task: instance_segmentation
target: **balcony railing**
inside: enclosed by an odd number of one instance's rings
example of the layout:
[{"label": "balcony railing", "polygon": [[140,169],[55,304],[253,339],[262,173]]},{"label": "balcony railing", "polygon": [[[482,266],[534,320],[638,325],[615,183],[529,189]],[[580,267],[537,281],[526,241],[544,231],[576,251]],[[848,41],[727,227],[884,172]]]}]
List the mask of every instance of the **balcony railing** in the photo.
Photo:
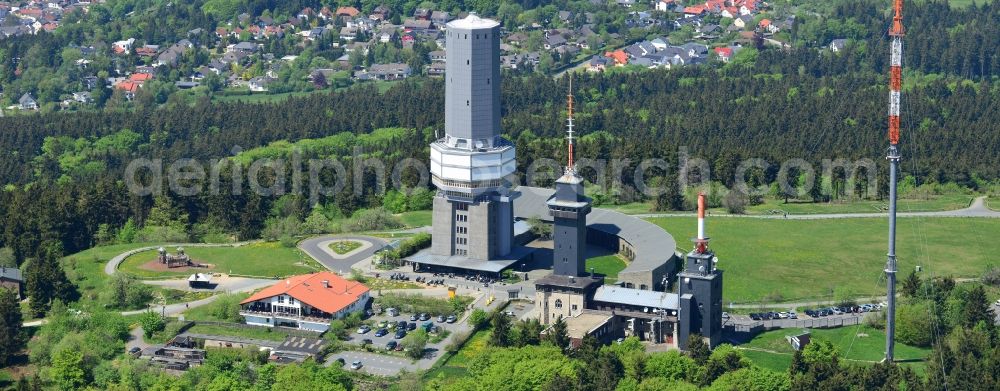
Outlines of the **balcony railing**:
[{"label": "balcony railing", "polygon": [[277,312],[266,312],[260,311],[240,310],[240,316],[262,316],[280,318],[290,319],[315,323],[327,323],[332,320],[332,317],[301,316],[297,314]]}]

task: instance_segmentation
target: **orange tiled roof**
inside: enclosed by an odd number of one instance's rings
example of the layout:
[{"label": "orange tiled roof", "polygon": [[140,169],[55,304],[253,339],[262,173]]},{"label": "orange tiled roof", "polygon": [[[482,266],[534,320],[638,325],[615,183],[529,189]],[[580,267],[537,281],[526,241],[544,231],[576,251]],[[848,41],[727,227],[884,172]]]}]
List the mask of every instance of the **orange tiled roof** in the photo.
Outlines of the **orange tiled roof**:
[{"label": "orange tiled roof", "polygon": [[618,65],[622,65],[627,64],[628,60],[628,56],[624,51],[620,49],[612,52],[605,52],[605,56],[614,60]]},{"label": "orange tiled roof", "polygon": [[[261,300],[275,296],[285,294],[322,311],[333,314],[351,305],[362,295],[369,291],[368,287],[360,283],[347,280],[329,271],[324,271],[311,274],[290,277],[255,294],[240,303],[244,304]],[[325,288],[323,284],[324,279],[329,282],[329,288]]]},{"label": "orange tiled roof", "polygon": [[336,15],[344,15],[348,16],[353,17],[357,16],[360,12],[357,8],[348,6],[344,7],[339,7],[336,11]]},{"label": "orange tiled roof", "polygon": [[139,83],[153,79],[153,75],[146,73],[134,73],[129,76],[129,80],[135,82],[139,82]]},{"label": "orange tiled roof", "polygon": [[125,81],[116,85],[116,88],[123,90],[127,92],[134,92],[138,90],[141,85],[141,84],[136,82],[130,81]]}]

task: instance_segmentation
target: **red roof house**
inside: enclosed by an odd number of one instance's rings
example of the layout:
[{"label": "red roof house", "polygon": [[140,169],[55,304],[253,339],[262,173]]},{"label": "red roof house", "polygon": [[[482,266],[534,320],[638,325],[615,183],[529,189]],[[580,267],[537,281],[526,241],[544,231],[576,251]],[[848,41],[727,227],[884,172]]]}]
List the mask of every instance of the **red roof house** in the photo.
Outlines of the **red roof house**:
[{"label": "red roof house", "polygon": [[628,57],[627,53],[623,50],[620,49],[612,52],[606,52],[604,56],[613,59],[616,65],[626,65],[628,62]]},{"label": "red roof house", "polygon": [[343,317],[352,312],[364,309],[370,296],[368,287],[358,282],[347,280],[328,270],[311,274],[289,277],[253,295],[240,303],[242,308],[241,313],[247,324],[273,327],[280,326],[316,331],[325,331],[328,327],[331,319]]}]

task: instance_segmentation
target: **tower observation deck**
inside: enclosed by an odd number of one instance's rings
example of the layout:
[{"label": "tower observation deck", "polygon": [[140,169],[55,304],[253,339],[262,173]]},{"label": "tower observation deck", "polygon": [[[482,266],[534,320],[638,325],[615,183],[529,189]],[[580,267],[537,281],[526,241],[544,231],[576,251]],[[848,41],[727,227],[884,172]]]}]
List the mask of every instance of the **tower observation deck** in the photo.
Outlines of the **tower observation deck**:
[{"label": "tower observation deck", "polygon": [[431,167],[432,181],[438,189],[434,202],[432,253],[444,256],[463,256],[484,260],[506,255],[511,251],[513,237],[513,212],[510,181],[506,178],[516,171],[515,149],[513,144],[500,136],[500,27],[498,22],[472,15],[447,23],[446,42],[447,57],[445,80],[445,136],[431,144]]}]

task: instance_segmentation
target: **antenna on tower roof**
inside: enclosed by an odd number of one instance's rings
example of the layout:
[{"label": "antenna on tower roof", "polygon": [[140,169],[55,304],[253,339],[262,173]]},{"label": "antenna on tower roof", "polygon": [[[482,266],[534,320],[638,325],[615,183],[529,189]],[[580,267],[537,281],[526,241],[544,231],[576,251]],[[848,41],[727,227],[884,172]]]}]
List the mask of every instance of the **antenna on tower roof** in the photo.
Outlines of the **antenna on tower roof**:
[{"label": "antenna on tower roof", "polygon": [[568,112],[567,117],[567,129],[568,151],[568,163],[566,169],[567,173],[575,172],[574,153],[573,107],[573,97],[572,82],[573,78],[571,73],[566,73],[569,79],[569,83],[567,99]]}]

